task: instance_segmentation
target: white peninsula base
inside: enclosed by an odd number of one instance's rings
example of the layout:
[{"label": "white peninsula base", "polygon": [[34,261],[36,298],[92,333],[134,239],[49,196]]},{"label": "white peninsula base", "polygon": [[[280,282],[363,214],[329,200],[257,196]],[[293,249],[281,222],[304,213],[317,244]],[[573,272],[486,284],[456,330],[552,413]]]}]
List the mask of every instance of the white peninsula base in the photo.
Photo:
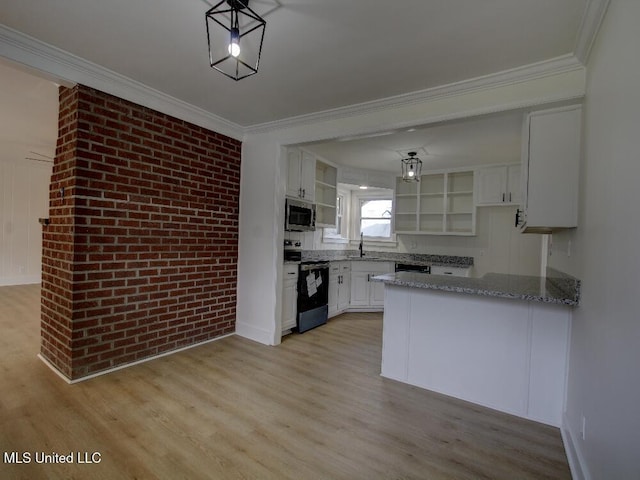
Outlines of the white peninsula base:
[{"label": "white peninsula base", "polygon": [[571,321],[571,307],[543,302],[500,298],[448,292],[387,284],[385,288],[385,298],[383,328],[382,376],[441,393],[522,417],[559,427],[564,408],[569,336]]}]

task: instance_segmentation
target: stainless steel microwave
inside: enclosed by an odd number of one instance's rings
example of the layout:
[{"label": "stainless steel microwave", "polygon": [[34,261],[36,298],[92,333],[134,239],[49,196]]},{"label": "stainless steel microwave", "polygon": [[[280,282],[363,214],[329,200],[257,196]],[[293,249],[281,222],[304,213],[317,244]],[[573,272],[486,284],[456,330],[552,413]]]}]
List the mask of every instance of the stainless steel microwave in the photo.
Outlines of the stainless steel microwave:
[{"label": "stainless steel microwave", "polygon": [[315,231],[316,215],[316,205],[308,201],[286,198],[285,221],[285,231]]}]

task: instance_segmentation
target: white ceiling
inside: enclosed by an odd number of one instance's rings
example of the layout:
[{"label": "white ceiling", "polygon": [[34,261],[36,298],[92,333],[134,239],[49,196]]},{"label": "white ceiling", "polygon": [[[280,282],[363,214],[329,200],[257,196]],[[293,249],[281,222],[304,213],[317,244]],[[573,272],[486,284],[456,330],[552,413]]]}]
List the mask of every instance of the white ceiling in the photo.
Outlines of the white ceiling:
[{"label": "white ceiling", "polygon": [[[267,22],[260,72],[238,83],[209,68],[204,13],[215,3],[203,0],[111,0],[105,1],[69,0],[0,0],[0,23],[220,117],[244,128],[441,86],[574,53],[586,9],[593,0],[401,0],[393,2],[378,0],[251,0],[250,4]],[[520,114],[508,114],[451,125],[432,126],[426,129],[310,146],[317,153],[338,163],[394,172],[402,151],[424,147],[429,155],[420,154],[427,168],[442,168],[458,164],[497,163],[519,159]]]},{"label": "white ceiling", "polygon": [[0,0],[0,22],[7,26],[245,127],[296,116],[379,99],[447,84],[573,53],[587,0],[251,0],[250,5],[267,20],[262,59],[259,74],[236,82],[209,68],[204,15],[213,2],[201,0],[118,0],[98,1],[76,0]]},{"label": "white ceiling", "polygon": [[345,138],[340,140],[303,145],[304,148],[324,158],[341,165],[400,174],[400,160],[406,157],[409,151],[416,151],[423,164],[423,170],[466,167],[490,164],[519,163],[521,151],[522,112],[511,112],[502,114],[493,115],[396,132],[382,132],[376,135],[353,139]]}]

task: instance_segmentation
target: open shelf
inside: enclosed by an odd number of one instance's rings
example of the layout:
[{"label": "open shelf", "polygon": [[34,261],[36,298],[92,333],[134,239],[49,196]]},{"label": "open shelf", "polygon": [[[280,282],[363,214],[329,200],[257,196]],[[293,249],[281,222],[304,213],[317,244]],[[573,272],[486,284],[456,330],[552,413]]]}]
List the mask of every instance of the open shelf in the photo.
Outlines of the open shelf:
[{"label": "open shelf", "polygon": [[447,171],[442,173],[425,174],[421,176],[420,182],[408,183],[398,177],[396,183],[395,210],[395,233],[429,234],[434,235],[475,235],[474,175],[474,171]]}]

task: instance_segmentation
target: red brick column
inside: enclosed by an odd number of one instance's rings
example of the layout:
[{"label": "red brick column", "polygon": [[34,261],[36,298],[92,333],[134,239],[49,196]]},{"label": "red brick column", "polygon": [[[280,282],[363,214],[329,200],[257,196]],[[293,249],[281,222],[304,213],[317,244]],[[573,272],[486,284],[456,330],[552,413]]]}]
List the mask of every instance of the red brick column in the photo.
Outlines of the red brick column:
[{"label": "red brick column", "polygon": [[78,86],[60,89],[59,137],[50,194],[51,224],[45,228],[43,249],[42,355],[67,376],[73,379],[214,338],[235,331],[240,160],[241,143],[233,139],[86,87]]}]

